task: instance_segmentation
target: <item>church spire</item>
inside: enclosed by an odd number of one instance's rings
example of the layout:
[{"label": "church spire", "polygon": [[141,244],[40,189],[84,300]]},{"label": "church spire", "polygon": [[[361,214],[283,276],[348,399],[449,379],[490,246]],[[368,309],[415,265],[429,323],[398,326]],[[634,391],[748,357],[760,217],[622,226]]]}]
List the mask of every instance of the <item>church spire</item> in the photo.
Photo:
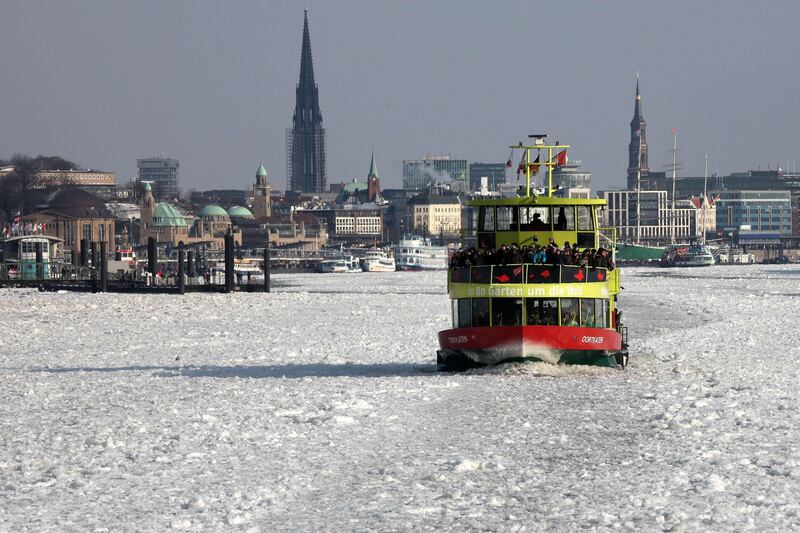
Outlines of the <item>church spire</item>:
[{"label": "church spire", "polygon": [[636,78],[636,82],[635,103],[634,116],[634,120],[642,118],[641,102],[641,98],[639,86],[639,74],[637,69]]},{"label": "church spire", "polygon": [[646,123],[643,116],[639,80],[639,74],[637,70],[636,77],[636,86],[634,114],[630,124],[631,135],[629,146],[629,163],[627,171],[627,188],[631,190],[635,189],[639,180],[649,174],[648,157],[648,151],[646,139]]},{"label": "church spire", "polygon": [[314,76],[308,17],[308,11],[304,9],[304,16],[301,55],[300,75],[296,90],[296,102],[293,119],[293,128],[287,132],[287,163],[288,189],[305,192],[323,192],[327,185],[326,166],[325,132],[319,104],[318,88]]},{"label": "church spire", "polygon": [[308,20],[308,11],[304,9],[304,19],[301,54],[301,65],[299,82],[299,86],[305,89],[316,87],[314,79],[313,65],[310,40]]},{"label": "church spire", "polygon": [[379,178],[379,176],[376,162],[374,153],[374,149],[372,152],[370,167],[368,175],[368,178],[373,177]]}]

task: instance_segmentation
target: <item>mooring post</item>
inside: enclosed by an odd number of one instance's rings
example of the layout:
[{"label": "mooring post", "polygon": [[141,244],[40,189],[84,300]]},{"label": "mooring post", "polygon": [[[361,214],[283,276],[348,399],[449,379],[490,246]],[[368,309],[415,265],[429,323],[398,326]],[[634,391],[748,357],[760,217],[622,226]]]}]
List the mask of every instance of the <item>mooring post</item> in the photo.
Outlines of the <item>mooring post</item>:
[{"label": "mooring post", "polygon": [[35,244],[36,280],[44,280],[44,272],[43,249],[43,243],[39,242]]},{"label": "mooring post", "polygon": [[80,239],[80,267],[87,267],[89,258],[89,243],[88,239]]},{"label": "mooring post", "polygon": [[234,243],[232,234],[228,233],[224,236],[225,250],[225,292],[232,292],[234,287]]},{"label": "mooring post", "polygon": [[92,268],[95,273],[96,278],[96,271],[98,267],[99,260],[98,259],[98,249],[97,242],[93,241],[90,244],[91,264]]},{"label": "mooring post", "polygon": [[269,241],[268,239],[264,251],[264,288],[265,292],[270,293],[270,275],[271,267],[270,263],[271,255],[269,245]]},{"label": "mooring post", "polygon": [[185,251],[181,248],[178,252],[178,290],[179,294],[185,294]]},{"label": "mooring post", "polygon": [[99,250],[100,258],[99,262],[100,274],[100,292],[107,292],[108,286],[108,267],[107,244],[104,240],[100,242]]},{"label": "mooring post", "polygon": [[190,250],[187,253],[187,274],[189,278],[193,278],[196,276],[195,265],[195,255],[194,251]]},{"label": "mooring post", "polygon": [[153,277],[156,273],[157,263],[157,250],[156,239],[153,237],[148,237],[148,270]]}]

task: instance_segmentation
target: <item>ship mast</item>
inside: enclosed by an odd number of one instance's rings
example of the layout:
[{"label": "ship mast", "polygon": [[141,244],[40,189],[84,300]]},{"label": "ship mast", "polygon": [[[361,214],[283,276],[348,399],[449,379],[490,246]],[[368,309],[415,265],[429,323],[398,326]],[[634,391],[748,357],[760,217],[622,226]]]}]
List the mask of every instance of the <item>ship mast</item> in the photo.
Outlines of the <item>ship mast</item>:
[{"label": "ship mast", "polygon": [[673,139],[673,146],[672,153],[673,157],[672,162],[672,187],[671,210],[670,208],[671,216],[671,241],[674,245],[676,242],[676,217],[675,206],[676,184],[677,178],[676,174],[677,168],[676,158],[677,150],[677,130],[672,127]]},{"label": "ship mast", "polygon": [[708,157],[706,153],[705,157],[704,170],[704,188],[703,197],[701,205],[702,210],[701,213],[701,221],[702,225],[700,239],[702,245],[705,245],[706,231],[705,225],[706,221],[705,216],[706,218],[707,207],[711,207],[707,199],[708,194],[707,191],[707,182],[708,176],[707,172],[708,168]]},{"label": "ship mast", "polygon": [[641,133],[639,133],[638,138],[639,147],[638,152],[637,178],[636,185],[637,200],[636,215],[637,224],[636,239],[636,243],[637,245],[641,244],[641,172],[642,163],[641,152],[642,145],[641,138]]}]

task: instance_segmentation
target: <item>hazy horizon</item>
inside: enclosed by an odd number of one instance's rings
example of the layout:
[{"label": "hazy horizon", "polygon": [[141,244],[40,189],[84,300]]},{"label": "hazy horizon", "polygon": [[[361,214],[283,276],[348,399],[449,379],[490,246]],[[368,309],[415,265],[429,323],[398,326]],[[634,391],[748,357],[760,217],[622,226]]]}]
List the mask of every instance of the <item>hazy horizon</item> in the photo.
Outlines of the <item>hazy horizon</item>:
[{"label": "hazy horizon", "polygon": [[328,142],[328,184],[366,176],[373,147],[384,188],[401,187],[402,161],[438,153],[480,162],[505,162],[509,147],[531,133],[548,132],[551,139],[572,145],[571,156],[593,173],[593,190],[624,186],[636,71],[640,72],[651,169],[662,170],[670,162],[671,128],[677,128],[681,175],[702,175],[704,154],[709,156],[709,173],[795,165],[800,77],[792,60],[800,45],[795,26],[800,14],[800,4],[786,0],[757,4],[741,1],[643,3],[633,2],[539,4],[517,1],[482,3],[410,1],[401,3],[343,2],[237,2],[231,5],[205,1],[73,1],[9,2],[0,21],[0,71],[5,75],[0,95],[0,159],[16,153],[59,155],[91,168],[117,172],[118,183],[136,175],[136,159],[162,154],[181,160],[181,189],[246,188],[262,160],[276,189],[285,186],[285,129],[291,126],[299,68],[303,7],[308,6],[314,66]]}]

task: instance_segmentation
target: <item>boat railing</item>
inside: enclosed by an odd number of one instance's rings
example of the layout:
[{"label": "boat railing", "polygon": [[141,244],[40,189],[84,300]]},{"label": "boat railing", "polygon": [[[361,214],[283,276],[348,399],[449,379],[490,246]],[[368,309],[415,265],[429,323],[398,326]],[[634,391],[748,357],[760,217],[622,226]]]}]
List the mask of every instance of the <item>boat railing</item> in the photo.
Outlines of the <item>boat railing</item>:
[{"label": "boat railing", "polygon": [[488,284],[492,285],[554,283],[602,283],[607,281],[610,273],[608,268],[600,267],[569,265],[531,264],[517,264],[513,265],[490,265],[459,267],[450,270],[450,283]]}]

